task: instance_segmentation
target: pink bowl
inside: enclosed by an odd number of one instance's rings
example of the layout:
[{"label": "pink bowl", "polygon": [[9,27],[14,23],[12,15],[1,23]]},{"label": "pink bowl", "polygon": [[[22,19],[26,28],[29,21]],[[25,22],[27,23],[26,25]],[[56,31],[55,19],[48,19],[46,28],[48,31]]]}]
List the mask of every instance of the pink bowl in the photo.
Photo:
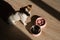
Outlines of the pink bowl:
[{"label": "pink bowl", "polygon": [[36,19],[35,24],[41,27],[42,28],[44,28],[46,25],[47,24],[44,18],[40,17]]}]

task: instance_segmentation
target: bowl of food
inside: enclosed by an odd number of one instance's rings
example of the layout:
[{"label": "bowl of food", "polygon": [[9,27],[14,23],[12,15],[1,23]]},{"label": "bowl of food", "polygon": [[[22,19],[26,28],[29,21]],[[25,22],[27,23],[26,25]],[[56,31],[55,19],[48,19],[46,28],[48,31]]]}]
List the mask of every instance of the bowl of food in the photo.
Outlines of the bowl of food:
[{"label": "bowl of food", "polygon": [[46,20],[44,18],[40,17],[38,17],[35,22],[35,24],[41,27],[42,28],[44,28],[46,25]]},{"label": "bowl of food", "polygon": [[30,30],[32,35],[32,36],[37,37],[40,35],[41,35],[41,28],[37,25],[33,25]]}]

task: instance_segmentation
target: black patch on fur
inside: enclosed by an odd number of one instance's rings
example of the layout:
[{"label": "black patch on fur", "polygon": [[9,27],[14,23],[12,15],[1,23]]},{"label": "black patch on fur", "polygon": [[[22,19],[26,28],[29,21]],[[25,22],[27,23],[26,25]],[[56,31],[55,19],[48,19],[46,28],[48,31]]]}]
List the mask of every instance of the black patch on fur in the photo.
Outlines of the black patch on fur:
[{"label": "black patch on fur", "polygon": [[25,11],[24,13],[28,16],[30,16],[30,14],[29,13]]}]

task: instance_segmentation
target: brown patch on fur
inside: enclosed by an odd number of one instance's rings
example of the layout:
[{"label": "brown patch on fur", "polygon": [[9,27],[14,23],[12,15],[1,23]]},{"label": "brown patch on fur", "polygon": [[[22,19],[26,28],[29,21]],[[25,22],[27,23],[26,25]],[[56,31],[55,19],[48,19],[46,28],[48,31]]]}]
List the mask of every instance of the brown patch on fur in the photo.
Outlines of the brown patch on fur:
[{"label": "brown patch on fur", "polygon": [[28,5],[27,8],[30,12],[32,8],[32,5]]}]

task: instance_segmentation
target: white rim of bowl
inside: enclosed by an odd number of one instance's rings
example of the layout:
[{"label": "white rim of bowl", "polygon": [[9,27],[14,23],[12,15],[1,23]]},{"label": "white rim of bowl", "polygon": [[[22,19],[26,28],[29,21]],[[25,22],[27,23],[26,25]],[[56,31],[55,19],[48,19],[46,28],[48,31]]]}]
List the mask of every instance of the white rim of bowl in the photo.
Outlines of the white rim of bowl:
[{"label": "white rim of bowl", "polygon": [[[35,34],[31,33],[32,36],[37,37],[40,35],[41,35],[42,31],[42,30],[37,34]],[[34,25],[30,28],[31,31],[31,29]]]},{"label": "white rim of bowl", "polygon": [[[45,20],[45,24],[43,26],[39,26],[42,28],[46,27],[47,22]],[[37,23],[37,20],[42,19],[46,20],[44,18],[40,17],[36,19],[36,23]],[[37,25],[38,24],[36,24],[36,25]]]}]

